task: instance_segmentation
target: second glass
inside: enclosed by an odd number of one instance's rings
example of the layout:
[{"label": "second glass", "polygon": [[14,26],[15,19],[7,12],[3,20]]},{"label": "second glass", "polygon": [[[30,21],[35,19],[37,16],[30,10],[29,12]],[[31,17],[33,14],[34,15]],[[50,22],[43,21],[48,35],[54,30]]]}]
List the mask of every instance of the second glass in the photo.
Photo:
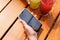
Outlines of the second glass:
[{"label": "second glass", "polygon": [[47,15],[48,13],[52,8],[54,1],[55,0],[41,0],[40,6],[39,6],[41,14],[43,15]]},{"label": "second glass", "polygon": [[39,7],[40,1],[41,0],[30,0],[30,8],[35,9],[37,9]]}]

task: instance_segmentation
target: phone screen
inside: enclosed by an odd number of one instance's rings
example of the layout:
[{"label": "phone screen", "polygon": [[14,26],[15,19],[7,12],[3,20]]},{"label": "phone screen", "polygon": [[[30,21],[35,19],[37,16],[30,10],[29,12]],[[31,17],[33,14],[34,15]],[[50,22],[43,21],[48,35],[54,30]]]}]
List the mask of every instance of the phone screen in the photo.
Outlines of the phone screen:
[{"label": "phone screen", "polygon": [[41,27],[42,25],[39,20],[34,17],[27,9],[24,9],[20,15],[19,14],[19,18],[21,18],[23,20],[30,26],[36,31],[38,31]]}]

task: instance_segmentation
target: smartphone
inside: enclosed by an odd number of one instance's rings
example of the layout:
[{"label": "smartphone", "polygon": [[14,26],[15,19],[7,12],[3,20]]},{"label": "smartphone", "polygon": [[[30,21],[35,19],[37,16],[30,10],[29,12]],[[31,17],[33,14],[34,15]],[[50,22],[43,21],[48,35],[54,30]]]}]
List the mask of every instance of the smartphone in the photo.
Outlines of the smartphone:
[{"label": "smartphone", "polygon": [[36,31],[40,31],[38,30],[40,29],[42,25],[38,19],[36,18],[25,8],[19,16],[19,18],[21,18],[23,20]]}]

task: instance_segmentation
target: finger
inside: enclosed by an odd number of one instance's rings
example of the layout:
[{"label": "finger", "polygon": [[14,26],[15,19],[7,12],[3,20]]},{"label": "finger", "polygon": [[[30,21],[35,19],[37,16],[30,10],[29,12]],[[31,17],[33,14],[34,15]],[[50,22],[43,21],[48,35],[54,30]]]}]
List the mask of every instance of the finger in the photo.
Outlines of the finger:
[{"label": "finger", "polygon": [[27,25],[27,24],[24,20],[20,19],[20,20],[24,26],[24,28],[27,34],[30,35],[34,33],[35,33],[35,32],[31,26]]},{"label": "finger", "polygon": [[24,24],[24,26],[28,24],[24,21],[25,20],[20,19],[20,22]]}]

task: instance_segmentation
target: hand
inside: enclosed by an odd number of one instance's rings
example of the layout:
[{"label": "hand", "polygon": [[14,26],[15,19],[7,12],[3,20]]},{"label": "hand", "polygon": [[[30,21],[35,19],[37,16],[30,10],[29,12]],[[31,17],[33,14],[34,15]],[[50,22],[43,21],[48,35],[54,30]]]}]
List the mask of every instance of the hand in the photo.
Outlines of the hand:
[{"label": "hand", "polygon": [[25,31],[29,39],[30,40],[37,40],[37,34],[33,29],[33,28],[28,25],[24,20],[20,19],[20,21],[23,25]]}]

